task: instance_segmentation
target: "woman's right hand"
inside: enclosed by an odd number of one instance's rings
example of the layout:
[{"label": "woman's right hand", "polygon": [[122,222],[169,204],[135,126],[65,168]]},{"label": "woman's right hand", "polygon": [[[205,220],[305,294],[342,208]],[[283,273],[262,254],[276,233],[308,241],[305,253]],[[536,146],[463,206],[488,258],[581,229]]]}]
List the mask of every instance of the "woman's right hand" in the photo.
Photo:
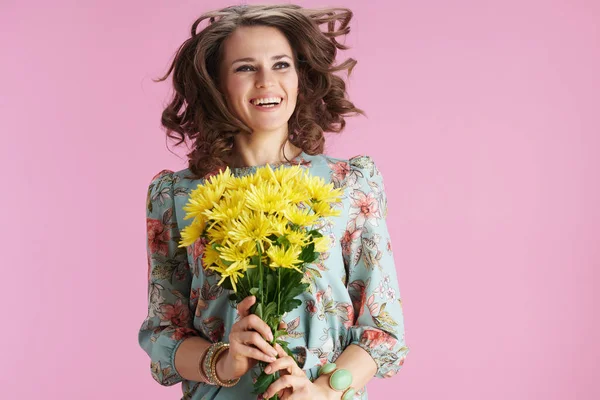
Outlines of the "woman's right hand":
[{"label": "woman's right hand", "polygon": [[258,361],[263,361],[269,363],[275,361],[278,351],[266,341],[272,341],[273,337],[269,326],[257,316],[250,313],[250,309],[256,300],[256,296],[249,296],[239,303],[237,307],[240,318],[237,322],[233,324],[229,337],[229,348],[225,353],[225,355],[218,360],[217,369],[217,373],[220,379],[224,380],[235,379],[240,377],[253,367]]}]

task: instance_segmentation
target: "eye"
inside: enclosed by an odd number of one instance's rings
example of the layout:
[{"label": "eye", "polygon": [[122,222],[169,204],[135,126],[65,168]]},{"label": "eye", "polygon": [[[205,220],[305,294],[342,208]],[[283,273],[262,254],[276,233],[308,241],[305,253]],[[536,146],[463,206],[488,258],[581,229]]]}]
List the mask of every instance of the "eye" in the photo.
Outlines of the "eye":
[{"label": "eye", "polygon": [[278,66],[282,66],[282,68],[276,68],[279,69],[286,68],[290,66],[290,64],[286,62],[280,62],[275,65],[276,67]]},{"label": "eye", "polygon": [[250,65],[243,65],[236,69],[236,72],[241,72],[248,71],[254,68]]}]

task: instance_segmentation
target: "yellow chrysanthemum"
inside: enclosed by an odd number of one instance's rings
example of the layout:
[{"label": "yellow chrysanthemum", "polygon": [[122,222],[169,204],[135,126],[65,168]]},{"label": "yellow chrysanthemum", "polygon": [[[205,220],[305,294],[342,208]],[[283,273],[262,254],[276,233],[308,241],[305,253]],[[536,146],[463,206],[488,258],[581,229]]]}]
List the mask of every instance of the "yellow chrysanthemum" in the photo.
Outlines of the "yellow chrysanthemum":
[{"label": "yellow chrysanthemum", "polygon": [[204,251],[202,259],[203,264],[205,268],[206,268],[213,267],[211,266],[218,264],[216,263],[220,261],[220,255],[218,251],[212,248],[212,246],[207,246]]},{"label": "yellow chrysanthemum", "polygon": [[273,233],[278,236],[282,236],[286,234],[289,230],[288,225],[288,220],[284,217],[277,214],[272,214],[267,216]]},{"label": "yellow chrysanthemum", "polygon": [[288,204],[288,202],[281,194],[281,189],[273,184],[267,184],[260,186],[253,186],[247,191],[246,196],[247,206],[251,209],[260,212],[274,213],[280,210]]},{"label": "yellow chrysanthemum", "polygon": [[228,167],[224,170],[222,170],[217,174],[213,175],[206,179],[203,186],[206,189],[213,189],[222,188],[224,191],[236,178],[232,174],[230,169]]},{"label": "yellow chrysanthemum", "polygon": [[317,202],[312,205],[313,211],[320,217],[326,217],[337,216],[341,214],[341,210],[332,208],[330,204],[323,202]]},{"label": "yellow chrysanthemum", "polygon": [[315,251],[321,253],[325,252],[329,249],[330,245],[330,238],[327,236],[323,236],[318,238],[314,239]]},{"label": "yellow chrysanthemum", "polygon": [[230,239],[239,245],[243,245],[248,242],[259,242],[262,250],[264,251],[264,242],[268,241],[268,237],[273,233],[270,222],[264,214],[259,212],[243,212],[238,219],[231,222],[232,228],[229,234]]},{"label": "yellow chrysanthemum", "polygon": [[290,230],[286,233],[286,237],[291,245],[296,245],[302,247],[306,245],[309,241],[310,240],[310,236],[306,234],[307,233],[303,230],[296,231]]},{"label": "yellow chrysanthemum", "polygon": [[318,216],[311,213],[311,211],[309,208],[301,209],[294,205],[289,205],[284,209],[282,210],[282,214],[292,223],[301,226],[309,226],[314,224],[318,220]]},{"label": "yellow chrysanthemum", "polygon": [[248,175],[237,177],[227,183],[227,190],[238,191],[243,191],[248,189],[253,186],[259,186],[263,183],[263,179],[259,175],[255,174],[248,174]]},{"label": "yellow chrysanthemum", "polygon": [[237,283],[239,279],[244,277],[247,269],[251,268],[255,268],[256,266],[250,264],[248,260],[244,260],[237,262],[235,262],[228,266],[224,265],[222,261],[218,261],[216,265],[208,267],[218,273],[221,277],[220,281],[216,284],[221,285],[225,279],[229,278],[233,288],[234,292],[237,292]]},{"label": "yellow chrysanthemum", "polygon": [[186,247],[192,245],[202,234],[205,227],[205,222],[200,218],[195,218],[193,222],[189,225],[185,227],[181,230],[181,239],[178,247]]},{"label": "yellow chrysanthemum", "polygon": [[230,232],[232,231],[234,224],[234,220],[227,220],[219,223],[214,224],[208,226],[207,230],[209,242],[210,244],[217,243],[222,245],[230,239]]},{"label": "yellow chrysanthemum", "polygon": [[271,261],[269,266],[274,269],[279,267],[284,268],[290,268],[302,272],[297,266],[302,262],[299,258],[300,254],[302,250],[299,246],[290,246],[287,250],[280,246],[272,246],[268,249],[267,254]]},{"label": "yellow chrysanthemum", "polygon": [[294,186],[293,184],[299,182],[302,178],[302,167],[298,166],[293,166],[289,167],[280,167],[274,170],[272,175],[277,182],[282,186]]},{"label": "yellow chrysanthemum", "polygon": [[247,259],[257,254],[257,250],[255,245],[251,242],[248,242],[243,245],[239,245],[228,241],[225,245],[219,248],[219,252],[223,260],[231,262],[239,262]]},{"label": "yellow chrysanthemum", "polygon": [[312,200],[316,202],[327,202],[325,203],[339,202],[341,197],[342,193],[341,189],[334,189],[332,184],[325,184],[324,179],[318,176],[307,176],[305,179],[306,188]]},{"label": "yellow chrysanthemum", "polygon": [[184,219],[187,219],[198,216],[203,214],[205,210],[209,209],[219,202],[225,190],[224,182],[217,182],[217,184],[201,186],[191,192],[188,202],[182,209],[187,212]]},{"label": "yellow chrysanthemum", "polygon": [[241,191],[226,191],[226,196],[221,201],[217,203],[212,208],[204,210],[203,215],[207,218],[213,221],[218,222],[226,221],[238,218],[246,205],[245,194]]}]

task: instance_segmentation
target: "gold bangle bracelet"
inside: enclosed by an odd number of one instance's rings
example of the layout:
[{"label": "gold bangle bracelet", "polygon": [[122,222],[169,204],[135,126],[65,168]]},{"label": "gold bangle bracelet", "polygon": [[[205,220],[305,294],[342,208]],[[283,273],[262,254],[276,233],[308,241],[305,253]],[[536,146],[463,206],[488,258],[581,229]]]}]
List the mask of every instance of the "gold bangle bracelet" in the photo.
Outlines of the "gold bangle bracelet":
[{"label": "gold bangle bracelet", "polygon": [[210,371],[212,380],[218,385],[224,387],[232,387],[236,385],[240,380],[240,378],[222,381],[218,376],[217,371],[216,365],[220,356],[221,356],[223,352],[227,351],[229,348],[229,344],[223,342],[222,345],[218,347],[212,355]]},{"label": "gold bangle bracelet", "polygon": [[201,379],[207,383],[209,383],[209,380],[203,368],[203,362],[210,347],[211,346],[207,346],[200,354],[199,360],[198,363],[198,371],[201,378]]},{"label": "gold bangle bracelet", "polygon": [[207,379],[207,383],[211,385],[217,385],[217,382],[214,381],[212,372],[211,367],[212,362],[215,351],[219,349],[224,343],[222,342],[217,342],[211,344],[208,348],[202,362],[202,370],[204,375]]}]

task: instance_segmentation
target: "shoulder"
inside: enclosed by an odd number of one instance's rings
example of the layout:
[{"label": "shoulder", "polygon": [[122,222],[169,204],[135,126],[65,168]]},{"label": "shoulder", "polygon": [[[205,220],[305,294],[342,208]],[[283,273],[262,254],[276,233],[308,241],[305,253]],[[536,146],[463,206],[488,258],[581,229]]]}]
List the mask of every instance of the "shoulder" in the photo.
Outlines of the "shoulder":
[{"label": "shoulder", "polygon": [[348,158],[338,158],[323,154],[316,155],[307,155],[300,160],[300,164],[304,164],[311,167],[325,166],[331,169],[345,170],[368,170],[374,174],[378,172],[373,158],[368,155],[358,155]]},{"label": "shoulder", "polygon": [[151,198],[158,192],[163,192],[164,188],[169,186],[172,184],[174,171],[164,169],[155,174],[151,179],[148,188],[148,194]]}]

